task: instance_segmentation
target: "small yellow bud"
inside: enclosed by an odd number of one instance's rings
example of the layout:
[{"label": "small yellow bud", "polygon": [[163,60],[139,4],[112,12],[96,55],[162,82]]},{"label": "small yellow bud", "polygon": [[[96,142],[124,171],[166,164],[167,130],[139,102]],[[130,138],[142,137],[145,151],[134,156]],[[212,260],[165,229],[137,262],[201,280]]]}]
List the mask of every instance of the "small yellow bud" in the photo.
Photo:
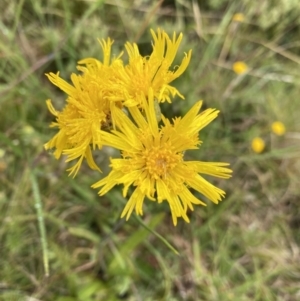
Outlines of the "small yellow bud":
[{"label": "small yellow bud", "polygon": [[238,61],[234,63],[232,69],[233,67],[233,71],[237,74],[239,74],[239,75],[244,73],[248,70],[248,66],[243,62],[242,61]]},{"label": "small yellow bud", "polygon": [[243,22],[245,19],[245,15],[242,13],[237,13],[233,15],[232,20],[238,22]]},{"label": "small yellow bud", "polygon": [[261,153],[265,148],[265,144],[264,140],[259,137],[255,137],[252,141],[251,146],[253,151],[257,153]]},{"label": "small yellow bud", "polygon": [[273,122],[271,126],[273,133],[279,136],[281,136],[285,134],[286,130],[286,129],[283,123],[279,121],[275,121],[277,122]]}]

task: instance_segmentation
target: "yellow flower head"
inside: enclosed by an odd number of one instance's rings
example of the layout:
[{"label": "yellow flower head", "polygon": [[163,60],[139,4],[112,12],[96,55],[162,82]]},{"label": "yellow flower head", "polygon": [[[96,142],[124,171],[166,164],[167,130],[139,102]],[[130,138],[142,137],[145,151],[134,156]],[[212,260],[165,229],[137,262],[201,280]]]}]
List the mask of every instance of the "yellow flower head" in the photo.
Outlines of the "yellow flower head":
[{"label": "yellow flower head", "polygon": [[171,211],[174,225],[177,225],[177,218],[181,217],[188,223],[187,209],[193,210],[193,204],[206,205],[190,192],[189,188],[196,190],[215,203],[219,203],[226,193],[205,180],[200,174],[205,174],[222,178],[230,178],[231,169],[225,168],[227,163],[191,161],[184,161],[184,151],[190,149],[198,149],[199,142],[198,132],[218,116],[218,110],[208,109],[199,114],[202,102],[197,102],[183,118],[175,118],[172,123],[162,116],[163,126],[159,129],[154,104],[154,92],[151,88],[147,96],[140,96],[140,101],[144,110],[143,115],[137,107],[129,107],[129,111],[135,123],[120,109],[116,109],[114,118],[116,119],[117,129],[103,134],[103,139],[106,144],[121,150],[122,158],[116,159],[111,159],[111,173],[91,187],[100,188],[99,195],[103,195],[116,185],[124,184],[123,195],[125,197],[131,184],[135,188],[124,209],[121,216],[128,219],[134,209],[139,216],[143,214],[143,202],[145,197],[153,201],[159,202],[168,201]]},{"label": "yellow flower head", "polygon": [[285,125],[281,122],[279,121],[275,121],[277,122],[273,122],[271,127],[273,132],[274,133],[279,136],[281,136],[285,134],[286,130]]},{"label": "yellow flower head", "polygon": [[56,121],[49,126],[59,128],[58,132],[50,141],[45,144],[46,149],[56,148],[54,154],[57,159],[63,154],[67,155],[67,162],[74,160],[78,160],[76,164],[68,170],[75,176],[79,169],[84,158],[92,169],[99,170],[92,156],[92,149],[98,148],[102,147],[101,129],[105,129],[110,125],[111,119],[111,109],[112,105],[109,99],[111,95],[110,83],[113,72],[111,71],[122,63],[118,57],[111,61],[110,57],[112,41],[109,39],[100,41],[103,53],[103,62],[90,58],[78,62],[84,66],[77,66],[78,70],[82,71],[81,75],[71,74],[72,85],[60,78],[59,73],[56,74],[52,73],[46,74],[49,80],[67,94],[67,103],[62,111],[56,111],[50,100],[46,100],[49,111],[56,117]]},{"label": "yellow flower head", "polygon": [[242,13],[237,13],[233,15],[232,20],[238,22],[243,22],[245,19],[245,15]]},{"label": "yellow flower head", "polygon": [[170,69],[182,40],[183,35],[181,33],[177,38],[175,32],[172,38],[169,37],[166,32],[158,29],[156,34],[152,29],[151,32],[153,39],[153,50],[150,56],[143,57],[139,52],[138,47],[135,43],[132,44],[128,42],[124,45],[129,57],[129,63],[118,70],[116,70],[115,81],[115,85],[116,91],[114,100],[122,100],[124,105],[129,107],[131,106],[140,105],[139,100],[141,95],[147,95],[150,88],[153,89],[155,99],[159,102],[171,102],[171,96],[173,97],[177,95],[182,98],[184,98],[177,89],[169,84],[183,73],[189,64],[191,56],[191,50],[186,54],[184,56],[180,65],[175,68]]},{"label": "yellow flower head", "polygon": [[247,73],[248,67],[245,63],[241,61],[238,61],[234,63],[232,69],[233,67],[233,70],[236,74],[241,75],[239,74],[244,74],[246,71]]},{"label": "yellow flower head", "polygon": [[251,146],[253,151],[257,153],[261,153],[265,148],[265,144],[264,140],[259,137],[255,137],[252,141]]}]

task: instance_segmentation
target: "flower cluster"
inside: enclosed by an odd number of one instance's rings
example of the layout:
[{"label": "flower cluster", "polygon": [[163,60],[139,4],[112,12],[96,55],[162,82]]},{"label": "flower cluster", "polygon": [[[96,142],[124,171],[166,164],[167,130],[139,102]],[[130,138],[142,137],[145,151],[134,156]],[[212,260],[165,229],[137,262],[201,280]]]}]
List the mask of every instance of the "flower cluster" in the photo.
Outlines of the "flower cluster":
[{"label": "flower cluster", "polygon": [[190,61],[191,51],[184,54],[180,65],[175,68],[172,66],[182,39],[182,34],[169,37],[167,33],[158,28],[157,32],[151,31],[153,42],[151,56],[141,56],[136,44],[126,43],[125,48],[129,58],[128,63],[123,63],[122,54],[112,58],[111,51],[113,42],[109,39],[100,41],[104,59],[100,61],[90,57],[79,62],[78,70],[82,73],[71,75],[72,84],[67,83],[58,74],[47,74],[49,80],[67,94],[66,104],[62,111],[57,111],[48,99],[47,106],[56,119],[50,126],[58,128],[57,134],[44,145],[46,149],[55,149],[54,154],[56,158],[66,154],[66,161],[76,162],[68,171],[75,177],[84,159],[93,170],[100,170],[93,158],[93,151],[101,149],[104,145],[112,147],[120,151],[120,158],[112,158],[110,162],[111,172],[91,187],[100,189],[99,195],[104,195],[116,185],[123,184],[123,197],[127,196],[129,188],[133,186],[133,191],[121,215],[129,218],[133,210],[139,215],[143,215],[143,203],[145,199],[160,203],[166,200],[170,207],[174,226],[180,216],[188,223],[187,209],[193,210],[193,205],[205,205],[205,203],[194,196],[190,189],[196,191],[217,204],[226,193],[222,190],[216,187],[203,178],[201,173],[221,178],[229,178],[231,173],[227,163],[192,161],[184,161],[185,150],[200,148],[199,131],[217,117],[218,111],[214,109],[208,109],[200,113],[201,101],[196,102],[184,117],[176,117],[170,121],[161,114],[159,104],[163,102],[172,103],[174,96],[185,98],[171,83],[185,71]]},{"label": "flower cluster", "polygon": [[[264,139],[260,137],[256,137],[252,139],[251,146],[252,150],[256,153],[259,154],[265,151],[266,145],[266,143]],[[276,136],[283,136],[285,133],[286,132],[286,128],[284,124],[280,121],[274,121],[271,125],[268,132],[271,130]],[[270,142],[270,139],[267,139],[267,142]]]}]

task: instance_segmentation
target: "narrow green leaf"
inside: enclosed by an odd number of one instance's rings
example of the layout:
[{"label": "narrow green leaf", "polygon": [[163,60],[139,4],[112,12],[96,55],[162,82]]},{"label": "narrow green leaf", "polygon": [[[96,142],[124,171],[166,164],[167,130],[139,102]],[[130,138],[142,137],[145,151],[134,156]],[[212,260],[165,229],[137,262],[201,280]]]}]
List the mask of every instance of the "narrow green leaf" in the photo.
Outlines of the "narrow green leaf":
[{"label": "narrow green leaf", "polygon": [[37,181],[33,171],[31,171],[30,176],[31,181],[32,185],[33,196],[34,198],[37,215],[41,241],[43,255],[43,259],[45,274],[47,276],[49,276],[49,267],[48,250],[46,232],[44,218],[43,214],[42,205],[39,189]]}]

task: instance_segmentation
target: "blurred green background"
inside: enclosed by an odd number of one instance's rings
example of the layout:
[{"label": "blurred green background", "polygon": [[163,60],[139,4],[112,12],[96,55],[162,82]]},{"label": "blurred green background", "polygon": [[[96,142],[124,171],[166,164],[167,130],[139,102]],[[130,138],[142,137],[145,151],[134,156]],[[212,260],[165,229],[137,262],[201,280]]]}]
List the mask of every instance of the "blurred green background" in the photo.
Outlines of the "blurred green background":
[{"label": "blurred green background", "polygon": [[[199,1],[169,0],[161,1],[139,0],[120,1],[38,0],[2,0],[0,4],[0,266],[0,300],[51,300],[66,301],[119,300],[168,300],[300,301],[300,214],[299,204],[300,190],[300,71],[300,6],[298,0],[231,1],[227,0]],[[111,37],[115,41],[113,50],[117,56],[126,41],[137,42],[142,55],[151,54],[151,38],[149,29],[161,28],[171,34],[175,31],[185,34],[178,57],[193,48],[192,60],[186,72],[174,84],[187,99],[174,99],[172,107],[163,106],[162,110],[169,117],[183,114],[199,99],[204,99],[204,107],[213,107],[222,111],[219,117],[200,133],[203,144],[199,150],[187,153],[187,159],[230,162],[234,173],[230,180],[210,180],[227,192],[226,199],[217,206],[209,202],[207,207],[197,207],[190,215],[190,225],[181,220],[174,226],[167,206],[144,202],[144,217],[137,219],[134,213],[127,223],[119,218],[125,203],[118,188],[101,198],[89,186],[99,180],[101,175],[84,165],[75,179],[68,178],[64,159],[57,160],[42,147],[56,132],[48,127],[53,118],[46,108],[45,100],[51,98],[56,107],[63,108],[66,96],[46,79],[45,72],[58,72],[68,81],[72,72],[76,72],[77,61],[86,57],[102,58],[97,38]],[[264,151],[258,154],[250,148],[254,137],[261,137],[265,143]],[[274,121],[281,121],[286,129],[285,135],[279,136],[270,130]],[[236,75],[232,66],[239,60],[249,66],[245,73]],[[97,161],[106,166],[110,153],[104,151],[98,154]]]}]

